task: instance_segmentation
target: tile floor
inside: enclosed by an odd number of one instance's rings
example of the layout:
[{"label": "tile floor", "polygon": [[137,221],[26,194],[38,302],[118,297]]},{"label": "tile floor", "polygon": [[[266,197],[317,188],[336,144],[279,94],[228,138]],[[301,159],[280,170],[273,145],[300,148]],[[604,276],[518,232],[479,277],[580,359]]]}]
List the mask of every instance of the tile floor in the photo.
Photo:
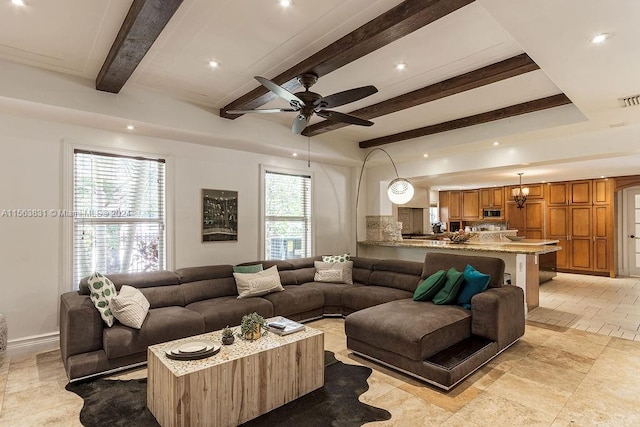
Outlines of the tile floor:
[{"label": "tile floor", "polygon": [[[345,349],[344,322],[340,319],[325,319],[308,324],[325,332],[325,348],[336,353],[337,358],[346,363],[367,365],[374,369],[368,381],[370,388],[359,398],[364,402],[389,410],[392,414],[392,420],[368,424],[374,426],[546,426],[557,427],[602,425],[609,426],[640,426],[640,342],[607,334],[584,331],[571,327],[541,323],[530,318],[524,337],[510,348],[451,391],[446,393],[404,375],[352,355]],[[79,397],[64,390],[66,380],[59,351],[0,358],[0,426],[79,426],[78,415],[83,402]],[[586,307],[596,307],[582,286],[590,276],[561,275],[548,286],[543,284],[544,304],[540,307],[553,314],[550,301],[554,294],[574,297],[574,301],[583,301],[589,315],[566,308],[560,311],[581,317],[573,325],[592,319],[601,311],[588,311]],[[635,278],[615,283],[625,283],[613,292],[610,286],[601,292],[607,298],[606,311],[628,315],[635,313],[622,312],[638,300],[627,296],[618,302],[616,295],[630,295],[640,284]],[[135,378],[146,376],[146,369],[139,369],[113,378]],[[625,322],[615,323],[604,316],[605,323],[618,331],[628,332]],[[569,283],[574,289],[567,292],[567,288]],[[596,332],[605,332],[601,326]],[[550,317],[541,320],[554,321]]]},{"label": "tile floor", "polygon": [[566,327],[598,334],[640,341],[640,278],[614,278],[561,273],[551,281],[540,285],[540,306],[529,312],[528,320],[548,324]]}]

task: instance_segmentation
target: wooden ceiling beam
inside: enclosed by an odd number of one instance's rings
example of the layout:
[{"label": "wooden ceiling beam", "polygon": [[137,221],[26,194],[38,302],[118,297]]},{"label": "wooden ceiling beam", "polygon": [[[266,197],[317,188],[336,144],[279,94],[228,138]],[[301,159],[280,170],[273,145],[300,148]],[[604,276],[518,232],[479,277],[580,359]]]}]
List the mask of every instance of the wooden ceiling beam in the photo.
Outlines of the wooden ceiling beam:
[{"label": "wooden ceiling beam", "polygon": [[[304,73],[312,72],[321,77],[380,48],[389,44],[473,2],[475,0],[406,0],[338,40],[270,80],[290,91],[295,91],[300,87],[295,78]],[[255,109],[276,98],[274,94],[261,85],[220,109],[220,116],[230,119],[234,119],[242,116],[237,114],[226,114],[227,110]]]},{"label": "wooden ceiling beam", "polygon": [[134,0],[105,61],[96,79],[96,89],[117,94],[127,81],[168,22],[175,13],[183,0]]},{"label": "wooden ceiling beam", "polygon": [[555,95],[483,113],[454,120],[423,127],[390,135],[359,142],[359,148],[368,148],[421,137],[490,122],[533,112],[570,104],[570,100],[564,93]]},{"label": "wooden ceiling beam", "polygon": [[[365,119],[371,119],[389,114],[476,88],[539,69],[538,65],[525,53],[513,57],[484,67],[413,91],[348,113],[348,114]],[[347,126],[349,124],[325,120],[305,128],[302,134],[306,136],[315,136]]]}]

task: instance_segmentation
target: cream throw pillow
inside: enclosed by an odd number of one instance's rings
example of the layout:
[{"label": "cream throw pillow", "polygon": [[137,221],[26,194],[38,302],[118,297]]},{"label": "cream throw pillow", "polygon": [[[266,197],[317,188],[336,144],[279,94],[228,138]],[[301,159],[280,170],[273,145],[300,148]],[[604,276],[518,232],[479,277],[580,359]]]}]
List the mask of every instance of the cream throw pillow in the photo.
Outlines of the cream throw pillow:
[{"label": "cream throw pillow", "polygon": [[136,329],[140,329],[148,313],[150,306],[149,302],[142,293],[142,292],[135,288],[127,285],[123,285],[120,290],[119,294],[111,299],[110,304],[111,310],[115,318],[122,324]]},{"label": "cream throw pillow", "polygon": [[274,292],[282,291],[286,290],[282,286],[277,268],[275,265],[267,269],[256,273],[233,273],[236,283],[239,298],[251,297],[265,295]]},{"label": "cream throw pillow", "polygon": [[[340,283],[353,284],[352,274],[353,268],[353,261],[339,262],[329,262],[315,261],[314,264],[316,271],[314,281],[321,282],[327,282]],[[335,277],[335,273],[326,273],[326,271],[333,271],[335,270],[341,270],[341,280],[325,280],[329,274]]]}]

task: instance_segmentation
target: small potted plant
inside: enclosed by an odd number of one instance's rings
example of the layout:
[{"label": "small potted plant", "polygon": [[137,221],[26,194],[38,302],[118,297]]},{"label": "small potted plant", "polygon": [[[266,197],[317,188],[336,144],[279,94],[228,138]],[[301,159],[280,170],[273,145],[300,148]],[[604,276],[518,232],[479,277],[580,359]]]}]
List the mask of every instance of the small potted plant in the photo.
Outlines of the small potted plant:
[{"label": "small potted plant", "polygon": [[234,330],[232,329],[227,325],[222,331],[222,343],[225,345],[229,345],[233,343],[234,341]]},{"label": "small potted plant", "polygon": [[240,327],[240,331],[239,336],[240,336],[247,340],[253,341],[261,337],[262,331],[266,324],[265,318],[261,316],[255,312],[248,314],[243,316]]}]

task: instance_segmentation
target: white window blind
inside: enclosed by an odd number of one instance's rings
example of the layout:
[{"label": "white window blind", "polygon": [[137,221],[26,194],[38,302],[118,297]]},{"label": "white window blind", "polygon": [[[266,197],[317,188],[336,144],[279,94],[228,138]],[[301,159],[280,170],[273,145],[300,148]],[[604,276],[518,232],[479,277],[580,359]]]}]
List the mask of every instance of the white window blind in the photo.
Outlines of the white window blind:
[{"label": "white window blind", "polygon": [[74,150],[74,162],[73,215],[73,265],[74,283],[77,287],[80,279],[97,271],[105,274],[161,270],[165,268],[165,161],[161,159],[150,159]]},{"label": "white window blind", "polygon": [[264,181],[265,185],[264,193],[265,231],[265,259],[282,259],[301,258],[311,256],[311,177],[306,175],[288,174],[279,172],[265,171]]}]

